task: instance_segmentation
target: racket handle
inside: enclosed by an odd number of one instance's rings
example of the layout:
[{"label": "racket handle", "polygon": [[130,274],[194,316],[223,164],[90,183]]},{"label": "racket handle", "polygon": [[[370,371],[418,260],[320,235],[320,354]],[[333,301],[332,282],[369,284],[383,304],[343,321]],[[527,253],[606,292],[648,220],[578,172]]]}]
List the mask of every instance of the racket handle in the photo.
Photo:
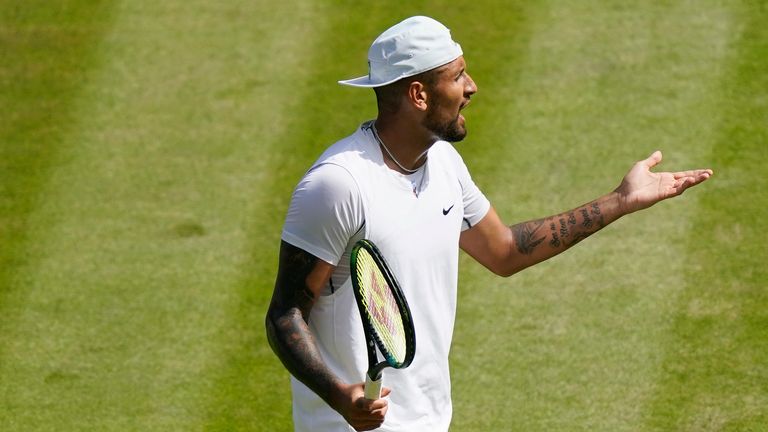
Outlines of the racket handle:
[{"label": "racket handle", "polygon": [[377,380],[372,380],[366,372],[366,381],[364,387],[364,395],[366,399],[373,400],[379,399],[381,395],[382,382],[381,378]]}]

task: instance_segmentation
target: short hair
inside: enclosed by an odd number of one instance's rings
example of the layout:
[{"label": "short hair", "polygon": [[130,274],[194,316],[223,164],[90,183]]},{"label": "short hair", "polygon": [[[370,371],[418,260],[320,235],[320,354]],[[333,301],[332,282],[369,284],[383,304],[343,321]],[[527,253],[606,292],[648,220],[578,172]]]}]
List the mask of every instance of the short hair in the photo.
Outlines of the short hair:
[{"label": "short hair", "polygon": [[438,67],[413,76],[404,78],[390,84],[383,86],[374,88],[376,96],[378,109],[380,113],[396,113],[399,109],[404,94],[412,82],[417,81],[425,85],[426,89],[431,89],[436,85],[441,69]]}]

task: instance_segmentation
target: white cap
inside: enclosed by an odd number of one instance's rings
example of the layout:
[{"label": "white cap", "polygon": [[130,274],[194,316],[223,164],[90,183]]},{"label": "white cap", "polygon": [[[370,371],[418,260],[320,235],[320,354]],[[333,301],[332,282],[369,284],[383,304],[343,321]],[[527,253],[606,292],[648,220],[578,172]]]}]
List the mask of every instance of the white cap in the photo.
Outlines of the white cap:
[{"label": "white cap", "polygon": [[383,86],[407,77],[421,73],[449,63],[463,54],[460,45],[452,40],[449,29],[439,22],[431,18],[423,16],[415,16],[406,19],[383,32],[372,44],[368,53],[369,75],[349,80],[338,81],[343,85],[370,88]]}]

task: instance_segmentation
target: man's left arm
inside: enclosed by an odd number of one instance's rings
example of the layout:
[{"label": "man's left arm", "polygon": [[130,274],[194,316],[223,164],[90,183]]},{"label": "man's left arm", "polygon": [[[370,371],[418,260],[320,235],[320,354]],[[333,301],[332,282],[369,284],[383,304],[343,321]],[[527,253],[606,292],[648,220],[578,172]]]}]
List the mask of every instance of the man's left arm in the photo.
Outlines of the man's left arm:
[{"label": "man's left arm", "polygon": [[651,172],[652,168],[662,160],[662,153],[658,151],[646,159],[636,163],[615,190],[590,202],[560,214],[507,226],[501,220],[492,207],[488,213],[478,224],[462,233],[460,240],[461,249],[498,275],[508,276],[557,255],[623,216],[651,206],[662,200],[680,195],[687,189],[708,179],[714,173],[709,168],[677,172]]}]

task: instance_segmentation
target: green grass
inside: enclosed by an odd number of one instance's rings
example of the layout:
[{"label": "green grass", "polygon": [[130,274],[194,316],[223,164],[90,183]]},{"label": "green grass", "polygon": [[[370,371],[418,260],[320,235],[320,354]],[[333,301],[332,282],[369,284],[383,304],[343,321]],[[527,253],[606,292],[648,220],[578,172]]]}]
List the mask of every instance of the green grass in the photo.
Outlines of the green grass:
[{"label": "green grass", "polygon": [[292,187],[323,148],[375,114],[372,93],[337,86],[334,81],[363,73],[367,45],[384,27],[409,14],[424,13],[445,21],[465,50],[469,70],[481,89],[467,113],[471,136],[458,146],[475,178],[509,223],[561,211],[613,189],[631,163],[660,147],[665,153],[665,169],[712,166],[716,177],[678,199],[625,218],[570,252],[506,280],[495,277],[463,255],[458,318],[451,360],[455,411],[452,431],[768,431],[768,325],[765,264],[766,180],[760,175],[768,153],[768,6],[764,1],[548,2],[412,2],[396,7],[347,1],[255,2],[60,0],[47,2],[0,1],[0,430],[291,430],[288,376],[264,340],[263,319],[274,281],[281,224]]}]

